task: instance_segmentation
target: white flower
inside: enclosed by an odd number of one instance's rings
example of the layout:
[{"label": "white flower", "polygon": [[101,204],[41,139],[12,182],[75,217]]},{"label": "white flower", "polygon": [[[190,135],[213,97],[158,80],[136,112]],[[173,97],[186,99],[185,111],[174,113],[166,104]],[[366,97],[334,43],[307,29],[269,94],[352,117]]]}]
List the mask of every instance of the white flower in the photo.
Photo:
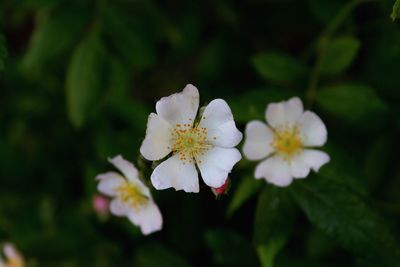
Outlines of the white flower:
[{"label": "white flower", "polygon": [[161,99],[156,104],[156,113],[151,113],[148,118],[146,136],[140,149],[142,155],[148,160],[156,161],[164,158],[172,152],[172,156],[168,158],[155,168],[151,176],[151,180],[154,187],[159,190],[172,187],[176,190],[183,190],[187,192],[199,192],[199,186],[197,166],[205,183],[211,187],[218,188],[224,184],[228,174],[236,163],[241,159],[241,153],[234,147],[242,140],[242,133],[236,128],[232,113],[226,102],[221,99],[216,99],[210,102],[204,111],[199,122],[195,121],[199,105],[199,94],[197,88],[190,84],[185,87],[183,91]]},{"label": "white flower", "polygon": [[22,256],[19,252],[12,244],[8,243],[6,243],[3,248],[4,255],[6,258],[5,262],[0,256],[0,267],[24,267],[25,265],[24,260]]},{"label": "white flower", "polygon": [[243,148],[244,155],[250,160],[257,160],[266,159],[257,165],[255,172],[255,178],[259,179],[263,178],[270,183],[280,186],[287,186],[292,183],[293,178],[303,178],[307,177],[311,169],[317,172],[322,166],[330,161],[329,155],[324,152],[310,148],[323,146],[327,139],[327,131],[325,126],[321,119],[314,113],[310,111],[303,111],[303,105],[300,99],[296,97],[284,102],[268,104],[265,115],[268,125],[260,121],[252,121],[247,124],[245,132],[245,142]]},{"label": "white flower", "polygon": [[110,204],[110,209],[111,213],[117,216],[126,216],[134,225],[139,226],[143,234],[146,235],[162,229],[162,217],[158,207],[153,200],[150,191],[142,182],[139,178],[138,172],[134,165],[124,159],[120,155],[108,160],[122,172],[123,176],[115,172],[109,172],[101,174],[95,178],[99,180],[98,189],[101,193],[113,198]]}]

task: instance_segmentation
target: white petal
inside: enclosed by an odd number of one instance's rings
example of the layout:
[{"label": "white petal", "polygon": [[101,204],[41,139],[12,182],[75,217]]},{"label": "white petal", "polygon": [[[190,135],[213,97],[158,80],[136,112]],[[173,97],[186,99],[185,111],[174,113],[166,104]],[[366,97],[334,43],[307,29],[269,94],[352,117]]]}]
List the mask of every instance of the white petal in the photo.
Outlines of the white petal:
[{"label": "white petal", "polygon": [[177,124],[183,124],[187,123],[192,124],[196,116],[199,104],[199,93],[196,87],[188,83],[182,92],[176,93],[169,96],[161,98],[156,104],[156,110],[158,115],[159,115],[167,121],[173,126]]},{"label": "white petal", "polygon": [[264,178],[270,183],[275,185],[284,187],[289,185],[292,181],[292,176],[290,170],[289,163],[281,157],[277,155],[275,155],[263,161],[257,165],[255,172],[255,178],[257,179]]},{"label": "white petal", "polygon": [[293,157],[290,162],[291,173],[294,178],[303,178],[307,177],[310,172],[310,166],[304,161],[303,156],[304,155],[303,151]]},{"label": "white petal", "polygon": [[139,190],[143,195],[149,196],[150,192],[146,185],[139,179],[139,175],[137,170],[135,166],[131,163],[122,158],[120,155],[108,160],[113,164],[122,172],[125,177],[119,174],[114,172],[110,172],[99,175],[95,178],[101,181],[98,186],[98,190],[104,194],[111,196],[116,196],[115,189],[118,187],[125,184],[126,182],[133,183]]},{"label": "white petal", "polygon": [[112,197],[116,195],[116,189],[126,183],[126,181],[120,174],[113,172],[106,172],[108,173],[104,173],[97,176],[96,179],[100,180],[100,181],[97,187],[100,192],[108,196]]},{"label": "white petal", "polygon": [[251,121],[246,125],[245,136],[245,141],[243,147],[243,152],[246,157],[250,160],[258,160],[262,159],[266,157],[273,152],[273,147],[270,145],[273,141],[273,133],[268,126],[264,123],[260,121]]},{"label": "white petal", "polygon": [[149,203],[137,212],[133,211],[128,214],[128,217],[133,224],[139,226],[143,234],[146,235],[153,233],[153,232],[161,230],[162,228],[163,221],[161,213],[157,205],[151,200]]},{"label": "white petal", "polygon": [[207,129],[208,140],[215,145],[228,148],[236,146],[240,142],[242,138],[242,134],[236,127],[231,110],[227,103],[221,99],[215,99],[209,103],[205,109],[200,122],[199,127],[203,127]]},{"label": "white petal", "polygon": [[201,157],[196,158],[196,161],[201,173],[201,175],[205,183],[209,186],[215,188],[221,187],[225,182],[234,165],[241,159],[241,155],[239,151],[235,148],[225,148],[215,147],[205,152]]},{"label": "white petal", "polygon": [[188,163],[181,161],[178,153],[163,162],[155,168],[151,176],[151,181],[154,187],[159,190],[170,188],[171,187],[176,189],[174,190],[183,190],[186,192],[192,192],[196,193],[199,192],[199,187],[198,174],[196,169],[194,163]]},{"label": "white petal", "polygon": [[124,203],[122,202],[117,198],[114,198],[110,203],[110,209],[111,213],[117,216],[124,216],[129,213],[129,211],[132,209]]},{"label": "white petal", "polygon": [[6,243],[4,246],[4,254],[8,260],[13,260],[21,262],[22,261],[22,257],[21,255],[14,246],[14,245],[10,243]]},{"label": "white petal", "polygon": [[321,167],[330,161],[330,158],[328,154],[322,151],[310,149],[305,149],[301,156],[303,161],[311,168],[316,172],[318,172]]},{"label": "white petal", "polygon": [[138,171],[134,165],[130,162],[126,160],[120,155],[108,160],[117,168],[118,168],[129,181],[136,181],[134,182],[140,181],[138,177],[139,177]]},{"label": "white petal", "polygon": [[303,106],[302,102],[298,97],[294,97],[287,101],[276,103],[269,104],[266,110],[266,119],[269,125],[273,128],[287,127],[291,127],[295,125],[297,121],[300,117],[303,112]]},{"label": "white petal", "polygon": [[299,131],[301,136],[302,142],[304,146],[322,146],[326,142],[327,138],[327,130],[324,124],[320,118],[314,113],[310,111],[306,111],[300,118],[298,122]]},{"label": "white petal", "polygon": [[152,161],[159,160],[163,158],[168,155],[171,151],[172,141],[172,126],[166,121],[161,117],[154,113],[151,113],[148,118],[146,136],[141,146],[140,151],[144,158]]}]

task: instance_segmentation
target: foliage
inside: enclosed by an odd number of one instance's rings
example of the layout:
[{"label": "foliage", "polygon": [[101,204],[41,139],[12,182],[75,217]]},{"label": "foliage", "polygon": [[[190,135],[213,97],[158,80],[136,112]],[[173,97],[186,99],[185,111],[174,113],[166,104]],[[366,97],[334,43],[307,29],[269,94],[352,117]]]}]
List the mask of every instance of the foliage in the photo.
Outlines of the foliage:
[{"label": "foliage", "polygon": [[[68,0],[2,0],[0,6],[0,242],[11,241],[22,251],[30,267],[92,266],[97,267],[132,266],[239,266],[286,267],[379,266],[396,267],[400,261],[400,174],[397,152],[399,146],[400,56],[399,1],[336,0],[268,1],[238,1]],[[143,176],[148,182],[153,165],[139,156],[139,148],[145,134],[147,118],[159,98],[181,90],[189,82],[200,88],[201,106],[216,98],[224,98],[232,109],[237,126],[243,133],[248,120],[264,120],[266,104],[298,96],[304,100],[305,106],[318,114],[328,127],[328,144],[324,149],[332,160],[318,172],[285,188],[278,188],[254,178],[255,163],[242,159],[229,176],[232,184],[230,192],[217,200],[203,183],[199,194],[187,194],[173,190],[151,191],[164,216],[164,230],[146,237],[126,219],[110,216],[98,216],[90,205],[96,190],[95,175],[110,169],[107,158],[120,154],[140,167]]]}]

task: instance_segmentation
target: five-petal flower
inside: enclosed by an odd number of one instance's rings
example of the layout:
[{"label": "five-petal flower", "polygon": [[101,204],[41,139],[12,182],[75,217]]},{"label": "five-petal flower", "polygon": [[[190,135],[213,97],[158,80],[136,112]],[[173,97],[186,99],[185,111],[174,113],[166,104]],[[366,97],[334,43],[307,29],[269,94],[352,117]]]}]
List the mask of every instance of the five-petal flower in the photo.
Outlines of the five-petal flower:
[{"label": "five-petal flower", "polygon": [[299,98],[295,97],[285,102],[275,103],[268,104],[265,115],[268,125],[260,121],[252,121],[247,124],[245,132],[245,140],[243,148],[244,155],[250,160],[259,160],[266,159],[257,165],[255,172],[255,178],[259,179],[263,178],[270,183],[280,186],[287,186],[292,183],[293,178],[303,178],[307,177],[311,169],[317,172],[321,166],[330,161],[329,155],[324,152],[310,148],[322,146],[327,141],[327,131],[325,126],[321,119],[314,113],[310,111],[304,111],[302,102]]},{"label": "five-petal flower", "polygon": [[157,166],[150,177],[154,187],[159,190],[173,187],[177,190],[183,190],[187,192],[199,192],[199,186],[197,166],[205,183],[211,187],[218,188],[224,184],[228,174],[236,163],[241,159],[241,153],[234,147],[242,140],[242,134],[236,127],[231,110],[226,102],[221,99],[215,99],[208,104],[201,116],[200,120],[196,120],[199,104],[199,94],[197,88],[190,84],[185,87],[183,91],[160,99],[156,104],[156,113],[151,113],[148,118],[146,136],[140,149],[141,154],[148,160],[156,161],[164,158],[172,152],[171,156]]},{"label": "five-petal flower", "polygon": [[143,234],[146,235],[159,230],[162,228],[162,217],[158,207],[155,203],[148,188],[143,183],[139,178],[138,172],[134,165],[120,156],[117,156],[109,160],[109,161],[122,172],[123,176],[121,174],[114,172],[109,172],[101,174],[95,178],[99,180],[98,189],[101,193],[113,198],[110,204],[110,209],[111,213],[117,216],[126,216],[135,225],[139,226]]}]

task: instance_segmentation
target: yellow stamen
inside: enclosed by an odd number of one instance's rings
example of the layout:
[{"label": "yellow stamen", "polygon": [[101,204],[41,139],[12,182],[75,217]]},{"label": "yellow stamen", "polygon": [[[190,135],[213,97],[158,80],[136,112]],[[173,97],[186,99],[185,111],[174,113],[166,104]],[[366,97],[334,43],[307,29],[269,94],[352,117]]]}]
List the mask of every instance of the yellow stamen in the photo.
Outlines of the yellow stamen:
[{"label": "yellow stamen", "polygon": [[276,152],[282,155],[287,159],[289,159],[295,154],[301,150],[303,146],[301,140],[297,127],[290,128],[284,127],[286,128],[277,129],[275,132],[274,139],[272,143],[272,145]]},{"label": "yellow stamen", "polygon": [[8,258],[5,266],[10,267],[23,267],[25,266],[23,260],[20,258]]},{"label": "yellow stamen", "polygon": [[125,183],[116,189],[118,197],[121,201],[127,204],[132,206],[134,209],[139,210],[142,206],[146,204],[148,200],[148,197],[142,193],[136,185],[132,183],[126,182]]},{"label": "yellow stamen", "polygon": [[198,156],[204,155],[204,152],[212,148],[212,144],[207,140],[207,129],[203,127],[199,127],[197,124],[194,128],[191,124],[177,124],[173,132],[173,137],[175,141],[172,147],[173,153],[179,153],[180,160],[186,163],[190,163],[194,162],[195,157]]}]

